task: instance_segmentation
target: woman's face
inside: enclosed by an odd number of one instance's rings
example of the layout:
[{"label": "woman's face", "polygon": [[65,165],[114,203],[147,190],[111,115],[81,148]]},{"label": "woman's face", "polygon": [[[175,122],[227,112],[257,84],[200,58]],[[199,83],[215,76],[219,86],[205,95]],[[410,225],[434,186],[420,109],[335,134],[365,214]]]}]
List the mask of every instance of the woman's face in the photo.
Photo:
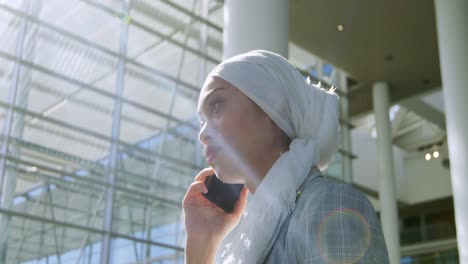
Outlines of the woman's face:
[{"label": "woman's face", "polygon": [[284,134],[265,113],[252,101],[233,85],[219,77],[212,77],[207,80],[207,84],[201,91],[198,108],[201,128],[199,139],[205,147],[205,156],[209,165],[214,168],[218,177],[225,183],[240,183],[257,185],[268,171],[279,156],[279,151],[285,151],[284,145],[289,145],[283,141]]}]

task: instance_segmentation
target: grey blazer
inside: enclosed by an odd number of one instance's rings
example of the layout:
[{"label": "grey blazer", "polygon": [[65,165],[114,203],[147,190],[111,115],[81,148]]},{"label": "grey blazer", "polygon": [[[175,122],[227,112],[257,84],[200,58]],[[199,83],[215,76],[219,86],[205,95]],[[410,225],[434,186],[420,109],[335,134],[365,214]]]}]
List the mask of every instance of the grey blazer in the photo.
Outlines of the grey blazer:
[{"label": "grey blazer", "polygon": [[379,221],[372,205],[365,195],[348,185],[321,176],[315,177],[309,176],[304,183],[302,191],[296,201],[296,207],[290,216],[277,227],[279,229],[269,252],[264,263],[380,263],[389,263],[387,249]]}]

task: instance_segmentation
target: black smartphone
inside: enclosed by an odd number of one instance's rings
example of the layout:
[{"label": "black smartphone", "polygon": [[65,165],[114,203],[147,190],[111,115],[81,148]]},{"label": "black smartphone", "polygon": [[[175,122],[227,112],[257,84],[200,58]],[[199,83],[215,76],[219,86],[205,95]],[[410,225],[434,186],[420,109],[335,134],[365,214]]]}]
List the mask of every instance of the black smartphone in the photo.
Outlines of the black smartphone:
[{"label": "black smartphone", "polygon": [[224,183],[220,180],[219,180],[215,174],[207,177],[205,181],[205,185],[207,186],[208,191],[206,194],[202,193],[202,195],[214,204],[223,209],[226,213],[230,213],[233,211],[234,207],[240,196],[240,194],[244,186],[243,184],[230,184]]}]

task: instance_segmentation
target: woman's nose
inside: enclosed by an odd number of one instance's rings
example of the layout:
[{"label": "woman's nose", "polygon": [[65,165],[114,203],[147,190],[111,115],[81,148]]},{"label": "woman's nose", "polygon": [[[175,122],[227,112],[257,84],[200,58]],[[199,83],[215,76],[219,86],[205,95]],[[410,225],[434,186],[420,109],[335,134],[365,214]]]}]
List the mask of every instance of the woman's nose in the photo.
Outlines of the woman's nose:
[{"label": "woman's nose", "polygon": [[199,140],[202,144],[206,146],[212,138],[211,134],[213,129],[208,126],[206,122],[202,125],[202,126],[199,133]]}]

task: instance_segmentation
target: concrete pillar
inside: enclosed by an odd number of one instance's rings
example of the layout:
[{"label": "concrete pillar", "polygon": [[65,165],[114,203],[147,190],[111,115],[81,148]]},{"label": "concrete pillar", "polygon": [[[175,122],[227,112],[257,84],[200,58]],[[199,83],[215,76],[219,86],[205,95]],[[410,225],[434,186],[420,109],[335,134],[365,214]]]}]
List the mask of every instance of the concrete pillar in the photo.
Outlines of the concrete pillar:
[{"label": "concrete pillar", "polygon": [[468,22],[468,1],[464,0],[435,0],[436,21],[438,36],[439,53],[443,91],[445,103],[446,124],[448,137],[448,143],[450,162],[450,166],[456,223],[458,248],[460,263],[468,263],[468,175],[468,165],[467,161],[468,157],[468,120],[466,116],[468,112],[468,32],[467,28]]},{"label": "concrete pillar", "polygon": [[282,55],[286,58],[288,57],[288,0],[257,0],[253,1],[247,0],[226,0],[224,6],[224,18],[223,41],[224,48],[223,55],[224,59],[255,49],[262,49],[272,51]]},{"label": "concrete pillar", "polygon": [[377,142],[379,185],[379,195],[381,210],[381,223],[387,246],[390,260],[390,263],[400,263],[400,252],[399,231],[396,192],[396,186],[394,172],[394,167],[392,147],[391,125],[389,118],[389,87],[387,83],[383,82],[378,82],[373,85],[373,102],[376,120],[377,138]]}]

